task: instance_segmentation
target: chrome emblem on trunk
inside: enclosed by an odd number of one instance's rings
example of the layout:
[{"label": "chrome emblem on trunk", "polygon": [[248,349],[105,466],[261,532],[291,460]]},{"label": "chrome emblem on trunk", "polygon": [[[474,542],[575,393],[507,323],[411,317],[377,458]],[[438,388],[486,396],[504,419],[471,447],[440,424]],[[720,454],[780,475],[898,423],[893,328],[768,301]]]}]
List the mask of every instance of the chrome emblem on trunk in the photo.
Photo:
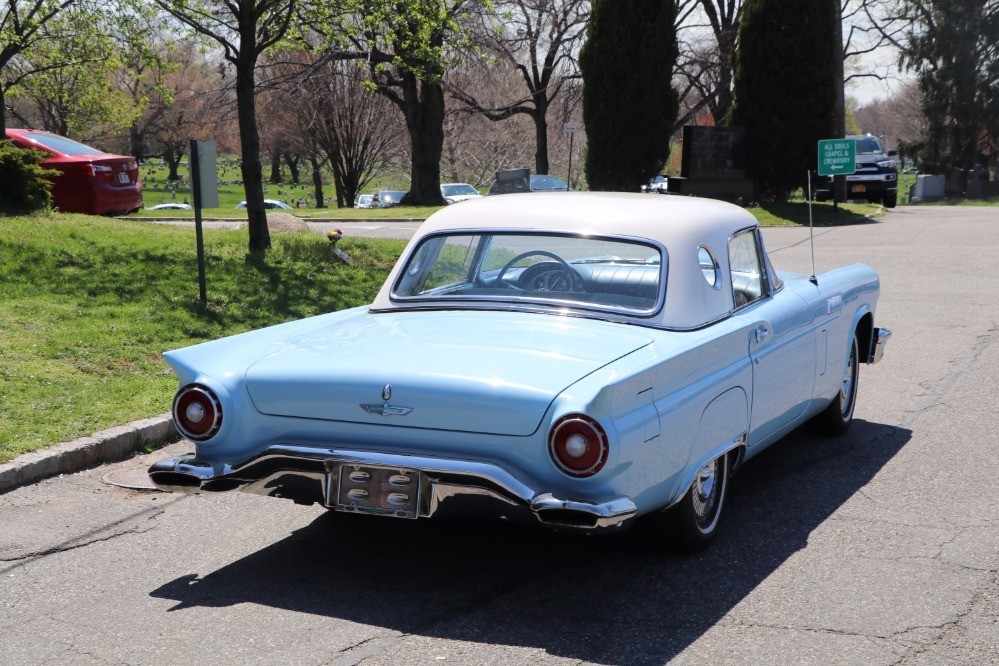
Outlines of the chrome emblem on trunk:
[{"label": "chrome emblem on trunk", "polygon": [[381,396],[384,402],[383,404],[360,404],[359,406],[367,412],[373,414],[384,416],[391,416],[406,415],[413,411],[413,408],[401,406],[396,406],[388,404],[392,394],[392,390],[390,385],[386,384],[382,390]]},{"label": "chrome emblem on trunk", "polygon": [[386,404],[361,404],[360,407],[369,413],[383,416],[406,415],[413,411],[411,407],[394,406]]}]

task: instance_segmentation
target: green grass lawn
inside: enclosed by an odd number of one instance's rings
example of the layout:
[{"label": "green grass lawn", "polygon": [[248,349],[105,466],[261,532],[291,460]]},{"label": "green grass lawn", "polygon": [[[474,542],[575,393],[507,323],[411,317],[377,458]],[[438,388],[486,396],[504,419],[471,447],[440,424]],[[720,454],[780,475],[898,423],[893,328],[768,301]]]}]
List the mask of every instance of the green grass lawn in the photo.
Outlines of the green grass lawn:
[{"label": "green grass lawn", "polygon": [[[313,206],[297,207],[298,199],[307,200],[314,196],[310,173],[307,184],[304,169],[301,175],[303,183],[299,185],[289,184],[276,185],[264,182],[264,198],[284,201],[294,208],[289,213],[309,217],[362,219],[383,217],[404,218],[424,218],[440,208],[412,206],[383,209],[369,209],[337,208],[335,202],[323,209]],[[169,202],[192,203],[192,197],[188,186],[169,182],[167,178],[169,174],[167,167],[156,160],[140,166],[140,179],[143,184],[143,199],[145,208]],[[239,171],[232,160],[220,159],[218,163],[219,181],[226,183],[219,186],[220,207],[202,210],[205,218],[223,218],[246,219],[245,209],[236,209],[236,205],[245,200],[243,186],[234,182],[239,176]],[[154,211],[140,210],[134,217],[168,217],[180,219],[194,218],[194,211],[174,210]],[[366,194],[382,188],[393,189],[408,189],[399,183],[378,181],[365,188]],[[335,197],[333,185],[326,183],[324,189],[325,197]],[[178,170],[178,175],[186,179],[188,174],[185,162]]]},{"label": "green grass lawn", "polygon": [[23,453],[168,410],[177,382],[159,354],[166,350],[277,323],[371,302],[405,243],[401,241],[346,238],[339,244],[354,260],[350,267],[334,260],[325,239],[311,234],[274,235],[273,248],[260,262],[246,258],[247,232],[205,230],[209,305],[203,307],[198,299],[194,238],[192,230],[87,216],[61,214],[34,218],[0,218],[0,432],[0,463]]},{"label": "green grass lawn", "polygon": [[[837,211],[832,202],[814,202],[812,208],[813,226],[832,226],[861,223],[882,217],[885,211],[879,204],[839,204]],[[761,203],[747,208],[757,219],[760,224],[766,226],[808,226],[809,222],[808,203],[801,201]]]}]

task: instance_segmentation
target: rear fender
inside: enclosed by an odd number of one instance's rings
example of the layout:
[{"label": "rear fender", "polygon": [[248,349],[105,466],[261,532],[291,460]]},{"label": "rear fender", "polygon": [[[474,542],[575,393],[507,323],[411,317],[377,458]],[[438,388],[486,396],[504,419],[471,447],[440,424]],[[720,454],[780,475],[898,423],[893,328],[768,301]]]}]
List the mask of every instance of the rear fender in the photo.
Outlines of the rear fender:
[{"label": "rear fender", "polygon": [[735,387],[726,391],[711,401],[702,413],[688,461],[683,473],[678,478],[678,484],[674,489],[671,505],[680,499],[693,482],[697,471],[705,464],[730,451],[737,450],[741,461],[746,442],[749,424],[748,396],[743,388]]}]

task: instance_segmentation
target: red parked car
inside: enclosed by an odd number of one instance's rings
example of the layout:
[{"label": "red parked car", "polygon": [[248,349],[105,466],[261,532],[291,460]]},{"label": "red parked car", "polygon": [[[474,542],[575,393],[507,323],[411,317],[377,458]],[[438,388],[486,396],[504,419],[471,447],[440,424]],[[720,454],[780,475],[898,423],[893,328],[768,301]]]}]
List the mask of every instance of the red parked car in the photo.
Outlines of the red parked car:
[{"label": "red parked car", "polygon": [[67,138],[49,132],[23,129],[7,129],[6,136],[16,147],[37,150],[49,156],[40,163],[44,167],[63,172],[53,178],[52,197],[54,204],[60,211],[90,214],[122,214],[136,211],[143,206],[141,182],[139,180],[137,163],[133,157],[110,154]]}]

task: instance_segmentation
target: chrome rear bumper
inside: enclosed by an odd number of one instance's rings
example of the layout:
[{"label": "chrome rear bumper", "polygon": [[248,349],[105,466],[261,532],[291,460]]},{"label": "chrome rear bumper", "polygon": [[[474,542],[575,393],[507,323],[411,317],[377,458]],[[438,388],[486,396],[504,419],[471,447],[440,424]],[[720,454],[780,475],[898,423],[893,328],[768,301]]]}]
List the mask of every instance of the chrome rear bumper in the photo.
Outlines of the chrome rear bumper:
[{"label": "chrome rear bumper", "polygon": [[874,328],[871,344],[867,360],[867,364],[874,364],[878,362],[882,359],[887,344],[891,336],[891,330],[884,328]]},{"label": "chrome rear bumper", "polygon": [[458,515],[536,521],[548,526],[586,531],[612,531],[625,527],[635,516],[637,509],[633,501],[625,496],[598,501],[564,498],[530,485],[499,466],[489,463],[398,454],[313,448],[289,445],[273,445],[259,455],[237,466],[211,464],[191,456],[167,459],[153,464],[149,470],[150,478],[159,489],[172,492],[215,492],[236,490],[289,499],[306,504],[318,502],[329,508],[349,510],[336,502],[341,465],[361,465],[419,471],[421,482],[418,516],[425,518]]}]

